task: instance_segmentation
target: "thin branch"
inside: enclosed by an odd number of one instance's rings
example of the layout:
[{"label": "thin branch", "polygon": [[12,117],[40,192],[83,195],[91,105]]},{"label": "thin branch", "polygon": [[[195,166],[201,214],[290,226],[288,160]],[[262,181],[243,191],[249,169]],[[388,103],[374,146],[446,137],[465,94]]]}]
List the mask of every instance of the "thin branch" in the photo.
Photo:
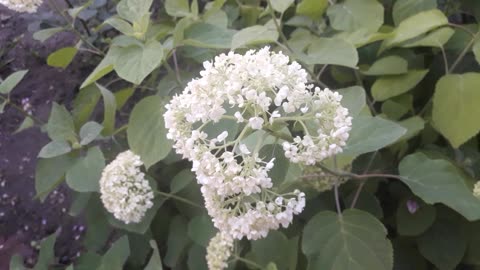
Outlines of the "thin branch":
[{"label": "thin branch", "polygon": [[[81,23],[86,32],[89,37],[91,36],[91,33],[86,22],[86,21],[81,18],[79,18],[79,20]],[[63,0],[65,1],[67,5],[70,9],[74,7],[72,3],[68,0]]]},{"label": "thin branch", "polygon": [[[357,174],[349,172],[339,171],[332,170],[325,166],[321,164],[317,164],[317,166],[324,170],[326,172],[333,175],[341,177],[345,177],[353,179],[358,179],[379,178],[392,178],[400,180],[404,180],[401,176],[395,175],[378,173],[362,174]],[[302,178],[314,177],[312,176],[314,175],[304,175],[306,176],[302,176]],[[322,175],[318,175],[316,176],[320,176]]]},{"label": "thin branch", "polygon": [[36,124],[40,126],[46,124],[41,119],[37,118],[31,114],[30,114],[27,112],[20,106],[12,102],[11,101],[11,100],[0,95],[0,98],[3,99],[6,103],[6,105],[9,105],[15,109],[23,115],[32,119]]},{"label": "thin branch", "polygon": [[479,37],[480,31],[476,33],[467,45],[462,51],[455,61],[449,69],[448,72],[451,73],[462,60],[469,51]]},{"label": "thin branch", "polygon": [[235,254],[233,256],[235,259],[236,260],[240,261],[246,264],[248,264],[255,267],[259,269],[261,269],[265,268],[255,262],[252,261],[241,257]]},{"label": "thin branch", "polygon": [[176,53],[176,49],[174,49],[172,54],[173,54],[174,65],[175,69],[175,73],[177,81],[180,82],[181,86],[183,84],[180,74],[177,58]]},{"label": "thin branch", "polygon": [[338,186],[337,182],[334,186],[334,192],[336,208],[337,212],[340,217],[342,217],[342,213],[341,208],[339,194],[338,190]]},{"label": "thin branch", "polygon": [[157,194],[164,196],[168,198],[171,198],[182,202],[198,208],[203,209],[204,209],[204,207],[194,202],[182,197],[169,193],[167,193],[156,190],[154,193]]},{"label": "thin branch", "polygon": [[[366,181],[365,182],[364,180],[360,182],[359,186],[358,186],[351,204],[350,208],[354,208],[357,202],[362,190],[364,186]],[[369,171],[378,152],[378,150],[374,152],[370,158],[369,162],[368,163],[363,172],[364,174]]]}]

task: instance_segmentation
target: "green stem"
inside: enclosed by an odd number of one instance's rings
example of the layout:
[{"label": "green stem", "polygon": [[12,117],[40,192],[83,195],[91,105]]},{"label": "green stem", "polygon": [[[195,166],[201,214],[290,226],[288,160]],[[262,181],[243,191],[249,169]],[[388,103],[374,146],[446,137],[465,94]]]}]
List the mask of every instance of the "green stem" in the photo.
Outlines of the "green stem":
[{"label": "green stem", "polygon": [[[87,25],[86,21],[81,18],[79,18],[79,20],[81,23],[86,32],[89,37],[91,36],[91,33]],[[74,7],[72,3],[68,0],[63,0],[65,1],[67,5],[70,9]]]},{"label": "green stem", "polygon": [[195,207],[202,209],[204,209],[204,207],[196,203],[182,197],[169,193],[162,192],[157,190],[155,190],[154,193],[160,195],[177,200]]},{"label": "green stem", "polygon": [[263,269],[263,267],[255,262],[252,261],[241,257],[235,254],[232,256],[236,259],[234,260],[240,261],[246,264],[248,264],[255,267],[259,269]]}]

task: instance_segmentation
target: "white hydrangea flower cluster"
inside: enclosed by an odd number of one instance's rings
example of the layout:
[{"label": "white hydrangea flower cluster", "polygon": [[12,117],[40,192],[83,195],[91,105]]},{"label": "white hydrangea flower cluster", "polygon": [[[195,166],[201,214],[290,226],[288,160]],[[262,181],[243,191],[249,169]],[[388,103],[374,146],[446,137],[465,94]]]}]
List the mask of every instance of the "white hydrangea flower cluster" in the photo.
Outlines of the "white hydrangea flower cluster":
[{"label": "white hydrangea flower cluster", "polygon": [[121,220],[127,224],[140,222],[147,210],[153,206],[153,201],[154,195],[148,181],[140,170],[140,168],[143,164],[139,156],[135,154],[132,151],[128,150],[117,155],[116,159],[114,160],[104,168],[100,182],[101,199],[106,209],[114,215],[117,219]]},{"label": "white hydrangea flower cluster", "polygon": [[227,233],[219,232],[211,239],[207,248],[207,254],[206,259],[209,270],[220,270],[224,269],[228,267],[227,260],[231,255],[233,248],[233,239]]},{"label": "white hydrangea flower cluster", "polygon": [[[275,159],[265,160],[258,155],[263,141],[258,141],[256,147],[248,146],[241,141],[255,130],[266,129],[277,123],[287,123],[300,124],[305,134],[304,138],[296,137],[294,143],[284,144],[285,156],[293,162],[308,164],[318,162],[341,151],[348,137],[351,121],[347,110],[340,105],[341,96],[327,89],[323,91],[308,84],[306,71],[296,62],[290,63],[288,56],[270,51],[269,46],[257,51],[251,50],[242,55],[231,52],[217,56],[213,62],[205,62],[201,76],[189,82],[183,93],[172,98],[164,115],[168,138],[173,140],[175,151],[193,163],[192,170],[196,173],[209,215],[212,217],[214,225],[223,233],[234,239],[258,239],[266,236],[269,230],[287,226],[292,222],[293,216],[302,212],[305,205],[305,194],[297,190],[287,194],[276,194],[272,189],[272,181],[268,173],[274,166]],[[219,130],[218,126],[226,121],[238,126],[241,131],[231,134],[226,130]],[[307,129],[307,126],[315,127],[314,130]]]},{"label": "white hydrangea flower cluster", "polygon": [[43,0],[0,0],[0,4],[5,6],[8,8],[17,12],[20,12],[35,13],[40,5],[41,5]]},{"label": "white hydrangea flower cluster", "polygon": [[480,181],[476,182],[478,183],[475,183],[473,191],[474,196],[480,199]]}]

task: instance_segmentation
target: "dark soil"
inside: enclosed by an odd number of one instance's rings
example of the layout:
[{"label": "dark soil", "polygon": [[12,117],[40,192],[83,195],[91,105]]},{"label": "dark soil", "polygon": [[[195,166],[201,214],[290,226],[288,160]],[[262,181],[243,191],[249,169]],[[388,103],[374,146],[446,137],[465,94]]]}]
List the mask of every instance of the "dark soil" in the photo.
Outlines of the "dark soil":
[{"label": "dark soil", "polygon": [[[79,254],[81,236],[85,233],[85,228],[80,219],[68,216],[70,200],[68,188],[61,186],[52,192],[43,204],[34,198],[35,194],[34,185],[36,157],[41,147],[48,142],[48,137],[36,126],[16,134],[13,134],[25,117],[8,104],[4,113],[0,115],[0,270],[8,269],[11,255],[20,254],[24,259],[26,266],[34,265],[38,251],[39,240],[56,231],[60,232],[55,246],[56,264],[66,265]],[[54,101],[63,104],[69,104],[82,80],[86,75],[82,68],[82,55],[77,55],[72,64],[64,70],[49,67],[45,60],[50,53],[67,45],[74,45],[77,41],[74,35],[67,33],[60,33],[42,43],[33,39],[29,30],[40,17],[44,20],[49,17],[56,18],[44,9],[33,15],[16,13],[0,6],[0,49],[7,49],[0,56],[0,78],[4,79],[12,72],[23,69],[29,69],[27,76],[11,93],[11,100],[15,103],[31,109],[32,114],[44,122],[47,121],[51,106]]]}]

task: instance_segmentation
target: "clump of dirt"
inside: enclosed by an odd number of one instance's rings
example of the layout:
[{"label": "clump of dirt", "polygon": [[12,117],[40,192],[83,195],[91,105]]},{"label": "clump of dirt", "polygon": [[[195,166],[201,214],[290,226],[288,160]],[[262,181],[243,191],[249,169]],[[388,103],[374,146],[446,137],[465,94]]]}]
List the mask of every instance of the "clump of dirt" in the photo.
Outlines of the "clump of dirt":
[{"label": "clump of dirt", "polygon": [[[9,268],[10,257],[15,254],[21,254],[27,267],[35,264],[39,240],[59,230],[59,236],[55,246],[56,264],[66,265],[79,255],[81,238],[86,229],[80,218],[69,217],[68,211],[71,199],[68,188],[61,186],[52,192],[43,203],[35,199],[34,178],[38,151],[50,140],[38,126],[13,134],[25,117],[12,107],[7,105],[4,113],[0,115],[0,270]],[[86,76],[84,66],[83,55],[79,54],[69,67],[64,70],[50,67],[46,63],[47,56],[52,52],[62,47],[75,45],[77,38],[72,33],[60,33],[42,43],[33,39],[29,27],[41,17],[55,17],[45,8],[33,15],[16,13],[0,5],[0,48],[4,48],[0,55],[0,77],[4,79],[12,72],[23,69],[30,70],[25,78],[11,93],[11,100],[29,111],[43,122],[47,122],[52,102],[67,104],[71,102],[79,85]]]}]

